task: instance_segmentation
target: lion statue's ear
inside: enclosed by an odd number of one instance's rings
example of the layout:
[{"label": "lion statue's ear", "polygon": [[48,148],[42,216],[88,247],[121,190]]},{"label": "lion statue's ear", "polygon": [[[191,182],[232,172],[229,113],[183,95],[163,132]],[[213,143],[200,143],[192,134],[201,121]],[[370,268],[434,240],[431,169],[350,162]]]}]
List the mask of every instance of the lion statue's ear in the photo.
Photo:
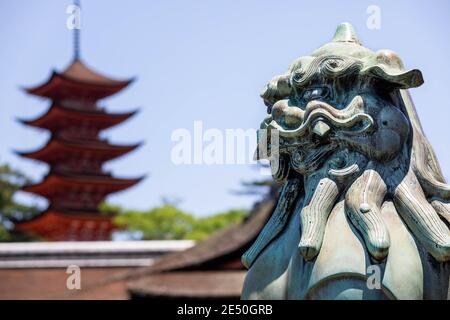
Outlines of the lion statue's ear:
[{"label": "lion statue's ear", "polygon": [[405,70],[402,62],[399,56],[394,51],[383,49],[365,58],[363,62],[364,66],[360,73],[373,77],[377,78],[391,85],[393,89],[405,89],[417,87],[424,83],[423,77],[421,71],[417,69]]}]

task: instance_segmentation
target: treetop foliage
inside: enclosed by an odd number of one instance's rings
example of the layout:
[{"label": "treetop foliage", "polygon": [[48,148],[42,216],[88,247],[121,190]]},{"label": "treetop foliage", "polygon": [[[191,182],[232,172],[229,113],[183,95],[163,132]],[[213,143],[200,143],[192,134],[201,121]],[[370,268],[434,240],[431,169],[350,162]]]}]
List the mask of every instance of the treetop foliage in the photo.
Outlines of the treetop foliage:
[{"label": "treetop foliage", "polygon": [[138,232],[141,234],[143,240],[179,240],[183,239],[198,240],[204,239],[217,231],[241,222],[248,214],[247,210],[237,209],[227,211],[205,217],[196,217],[179,209],[173,205],[167,204],[146,211],[128,210],[124,210],[117,206],[106,204],[101,205],[100,210],[103,212],[116,213],[114,221],[117,225],[122,226],[128,230]]}]

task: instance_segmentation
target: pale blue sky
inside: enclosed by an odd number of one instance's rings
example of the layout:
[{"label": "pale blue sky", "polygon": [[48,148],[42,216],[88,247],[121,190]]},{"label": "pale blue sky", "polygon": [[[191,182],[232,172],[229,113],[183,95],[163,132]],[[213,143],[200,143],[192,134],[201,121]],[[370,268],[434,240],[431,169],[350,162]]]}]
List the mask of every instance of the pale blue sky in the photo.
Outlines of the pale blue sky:
[{"label": "pale blue sky", "polygon": [[[117,78],[137,77],[137,81],[121,93],[103,102],[110,111],[121,112],[139,107],[141,111],[136,117],[104,133],[114,142],[122,143],[145,142],[138,150],[107,165],[116,175],[129,176],[148,174],[148,178],[137,186],[126,191],[110,196],[109,201],[126,207],[143,209],[159,204],[162,196],[182,197],[181,207],[195,214],[203,215],[234,207],[249,207],[253,198],[233,196],[228,191],[239,188],[240,181],[258,178],[258,171],[247,165],[219,166],[174,166],[170,160],[170,151],[174,144],[170,139],[171,133],[176,128],[192,129],[194,120],[203,120],[205,128],[256,128],[265,114],[265,108],[259,96],[261,88],[272,76],[282,73],[296,57],[310,53],[313,49],[330,40],[338,23],[348,21],[354,25],[363,44],[374,50],[388,48],[399,53],[408,68],[421,68],[425,79],[425,85],[411,91],[426,133],[435,149],[446,176],[450,176],[449,126],[450,105],[447,101],[450,79],[450,40],[450,1],[345,1],[269,1],[259,0],[235,1],[215,0],[166,1],[131,0],[127,1],[85,0],[82,4],[82,58],[95,69]],[[33,118],[46,110],[48,102],[24,94],[19,87],[37,85],[48,77],[52,68],[61,70],[71,61],[72,37],[66,26],[66,8],[72,1],[58,0],[0,0],[0,136],[0,162],[8,162],[37,180],[45,174],[47,166],[15,156],[12,151],[35,149],[46,141],[48,134],[19,124],[14,118]],[[368,5],[378,5],[381,10],[381,30],[369,30],[366,26]],[[28,201],[38,201],[34,198],[20,196]]]}]

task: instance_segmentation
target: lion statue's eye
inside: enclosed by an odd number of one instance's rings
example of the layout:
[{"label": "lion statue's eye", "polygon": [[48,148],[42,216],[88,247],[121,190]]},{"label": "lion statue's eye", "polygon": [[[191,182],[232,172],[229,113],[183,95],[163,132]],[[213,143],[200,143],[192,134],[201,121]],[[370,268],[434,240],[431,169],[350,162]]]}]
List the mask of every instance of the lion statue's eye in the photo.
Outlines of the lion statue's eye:
[{"label": "lion statue's eye", "polygon": [[314,100],[323,99],[328,97],[330,92],[328,88],[324,87],[315,87],[317,88],[312,88],[304,90],[302,97],[305,101],[309,101]]}]

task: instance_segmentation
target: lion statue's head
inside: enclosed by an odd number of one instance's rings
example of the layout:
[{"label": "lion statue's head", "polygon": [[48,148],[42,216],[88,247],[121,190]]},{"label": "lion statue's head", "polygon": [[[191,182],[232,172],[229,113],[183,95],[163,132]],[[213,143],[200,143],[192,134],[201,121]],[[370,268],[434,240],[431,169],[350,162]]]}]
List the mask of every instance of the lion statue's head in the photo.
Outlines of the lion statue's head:
[{"label": "lion statue's head", "polygon": [[299,207],[301,236],[298,245],[299,254],[307,261],[313,260],[320,253],[328,217],[337,204],[343,201],[346,216],[360,234],[371,257],[377,261],[382,261],[388,256],[391,243],[391,235],[381,216],[382,209],[388,201],[418,241],[438,262],[450,260],[450,235],[448,227],[450,220],[450,187],[446,185],[435,155],[423,132],[413,104],[407,89],[420,86],[423,82],[422,74],[418,69],[406,70],[399,56],[390,50],[371,51],[360,44],[351,25],[343,22],[338,28],[332,42],[325,44],[310,55],[298,58],[290,66],[286,73],[275,77],[266,85],[261,95],[267,108],[267,116],[262,123],[258,135],[257,159],[270,159],[274,178],[284,184],[278,206],[274,214],[280,216],[269,221],[252,248],[243,257],[244,264],[249,267],[264,249],[281,231],[282,212],[292,212]]}]

